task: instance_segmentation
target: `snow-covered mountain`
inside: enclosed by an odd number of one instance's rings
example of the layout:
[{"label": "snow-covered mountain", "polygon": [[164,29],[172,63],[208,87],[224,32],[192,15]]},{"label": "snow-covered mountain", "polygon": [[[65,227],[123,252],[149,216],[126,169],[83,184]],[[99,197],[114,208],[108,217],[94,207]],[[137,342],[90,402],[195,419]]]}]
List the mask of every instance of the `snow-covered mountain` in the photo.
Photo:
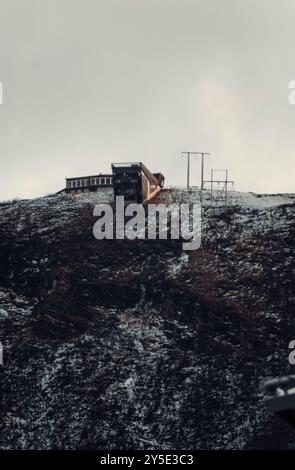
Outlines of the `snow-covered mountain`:
[{"label": "snow-covered mountain", "polygon": [[[97,241],[93,236],[93,204],[112,200],[111,192],[77,196],[62,195],[0,204],[0,339],[3,345],[4,366],[0,366],[1,425],[0,448],[12,449],[111,449],[292,448],[295,444],[294,431],[268,411],[259,385],[265,378],[294,372],[288,361],[288,344],[295,336],[295,271],[294,252],[295,230],[295,195],[258,195],[250,193],[232,193],[227,213],[211,209],[210,192],[202,194],[202,247],[197,251],[183,252],[181,242],[176,240],[109,240]],[[200,198],[200,192],[171,189],[159,194],[155,202],[193,202]]]}]

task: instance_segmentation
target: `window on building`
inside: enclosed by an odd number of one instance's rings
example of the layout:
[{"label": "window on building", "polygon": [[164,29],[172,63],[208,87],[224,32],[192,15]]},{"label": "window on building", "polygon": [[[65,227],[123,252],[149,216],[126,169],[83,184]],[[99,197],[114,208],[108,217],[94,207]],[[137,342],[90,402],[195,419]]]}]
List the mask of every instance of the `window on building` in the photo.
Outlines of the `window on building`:
[{"label": "window on building", "polygon": [[72,183],[72,187],[74,187],[74,189],[77,185],[76,181],[73,181]]},{"label": "window on building", "polygon": [[109,185],[110,183],[110,178],[106,178],[106,184]]},{"label": "window on building", "polygon": [[104,185],[105,183],[105,178],[101,178],[101,184]]},{"label": "window on building", "polygon": [[96,185],[99,185],[100,183],[100,178],[96,178]]},{"label": "window on building", "polygon": [[91,186],[92,185],[95,185],[95,180],[93,177],[90,181]]}]

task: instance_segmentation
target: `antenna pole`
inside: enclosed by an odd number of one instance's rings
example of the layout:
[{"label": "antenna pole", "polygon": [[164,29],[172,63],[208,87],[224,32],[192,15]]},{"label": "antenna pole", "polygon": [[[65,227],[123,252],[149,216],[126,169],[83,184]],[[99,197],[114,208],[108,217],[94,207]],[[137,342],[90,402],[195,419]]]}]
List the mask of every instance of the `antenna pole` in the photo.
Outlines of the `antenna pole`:
[{"label": "antenna pole", "polygon": [[[210,183],[211,187],[211,208],[213,208],[213,187],[214,183],[220,185],[218,184],[223,184],[223,187],[221,191],[219,197],[217,194],[215,200],[217,206],[220,201],[222,204],[222,198],[224,195],[224,205],[226,209],[227,209],[229,201],[229,197],[228,190],[229,184],[234,185],[234,181],[230,180],[228,180],[228,169],[211,169],[211,180],[207,181],[204,181],[204,183]],[[214,179],[214,172],[219,172],[217,171],[226,173],[225,174],[225,179]]]},{"label": "antenna pole", "polygon": [[190,152],[187,152],[187,189],[191,188],[190,187]]},{"label": "antenna pole", "polygon": [[191,188],[190,187],[190,156],[193,155],[200,155],[201,157],[201,190],[205,189],[204,188],[204,156],[210,156],[210,153],[206,152],[194,152],[191,151],[187,152],[182,152],[182,155],[186,155],[187,157],[187,189]]},{"label": "antenna pole", "polygon": [[201,190],[205,189],[204,188],[204,153],[200,154],[202,155],[201,164]]},{"label": "antenna pole", "polygon": [[226,185],[225,194],[225,207],[227,208],[228,192],[228,171],[226,168],[226,178],[225,187]]},{"label": "antenna pole", "polygon": [[213,171],[215,170],[211,169],[211,209],[213,205]]}]

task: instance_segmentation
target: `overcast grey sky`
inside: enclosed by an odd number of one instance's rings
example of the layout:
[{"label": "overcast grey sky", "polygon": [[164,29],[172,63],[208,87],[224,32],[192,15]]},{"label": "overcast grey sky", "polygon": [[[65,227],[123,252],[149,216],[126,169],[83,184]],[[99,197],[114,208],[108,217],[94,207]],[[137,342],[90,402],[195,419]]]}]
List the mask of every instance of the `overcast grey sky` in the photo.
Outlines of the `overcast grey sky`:
[{"label": "overcast grey sky", "polygon": [[[0,156],[1,164],[0,199],[40,195],[62,189],[65,177],[110,171],[111,161],[142,161],[153,171],[163,171],[169,185],[184,185],[186,177],[185,161],[180,156],[181,150],[204,150],[213,154],[205,170],[228,167],[238,190],[264,192],[295,192],[295,146],[295,107],[288,103],[288,83],[295,78],[295,0],[21,0],[0,0],[0,79],[4,88],[4,103],[0,107]],[[199,184],[199,165],[195,162],[192,169],[192,184]]]}]

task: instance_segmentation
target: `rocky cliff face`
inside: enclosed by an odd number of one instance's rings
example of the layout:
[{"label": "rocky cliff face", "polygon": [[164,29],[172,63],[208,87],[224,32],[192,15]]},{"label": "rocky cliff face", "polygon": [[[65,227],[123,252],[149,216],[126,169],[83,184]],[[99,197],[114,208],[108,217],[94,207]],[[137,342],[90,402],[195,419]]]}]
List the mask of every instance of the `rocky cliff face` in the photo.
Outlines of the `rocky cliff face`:
[{"label": "rocky cliff face", "polygon": [[[295,200],[294,196],[261,196],[237,193],[226,215],[211,211],[207,193],[203,199],[202,228],[202,246],[198,251],[184,253],[180,241],[96,241],[92,235],[94,201],[84,196],[78,198],[62,195],[35,200],[4,203],[0,206],[0,337],[4,350],[4,364],[0,369],[1,430],[0,447],[8,449],[107,449],[292,448],[295,444],[294,431],[268,412],[259,385],[264,378],[294,372],[288,361],[288,344],[295,336],[294,319],[295,295],[294,280]],[[161,192],[156,202],[179,202],[194,201],[198,193],[176,190]],[[103,194],[95,197],[105,201],[111,195]]]}]

